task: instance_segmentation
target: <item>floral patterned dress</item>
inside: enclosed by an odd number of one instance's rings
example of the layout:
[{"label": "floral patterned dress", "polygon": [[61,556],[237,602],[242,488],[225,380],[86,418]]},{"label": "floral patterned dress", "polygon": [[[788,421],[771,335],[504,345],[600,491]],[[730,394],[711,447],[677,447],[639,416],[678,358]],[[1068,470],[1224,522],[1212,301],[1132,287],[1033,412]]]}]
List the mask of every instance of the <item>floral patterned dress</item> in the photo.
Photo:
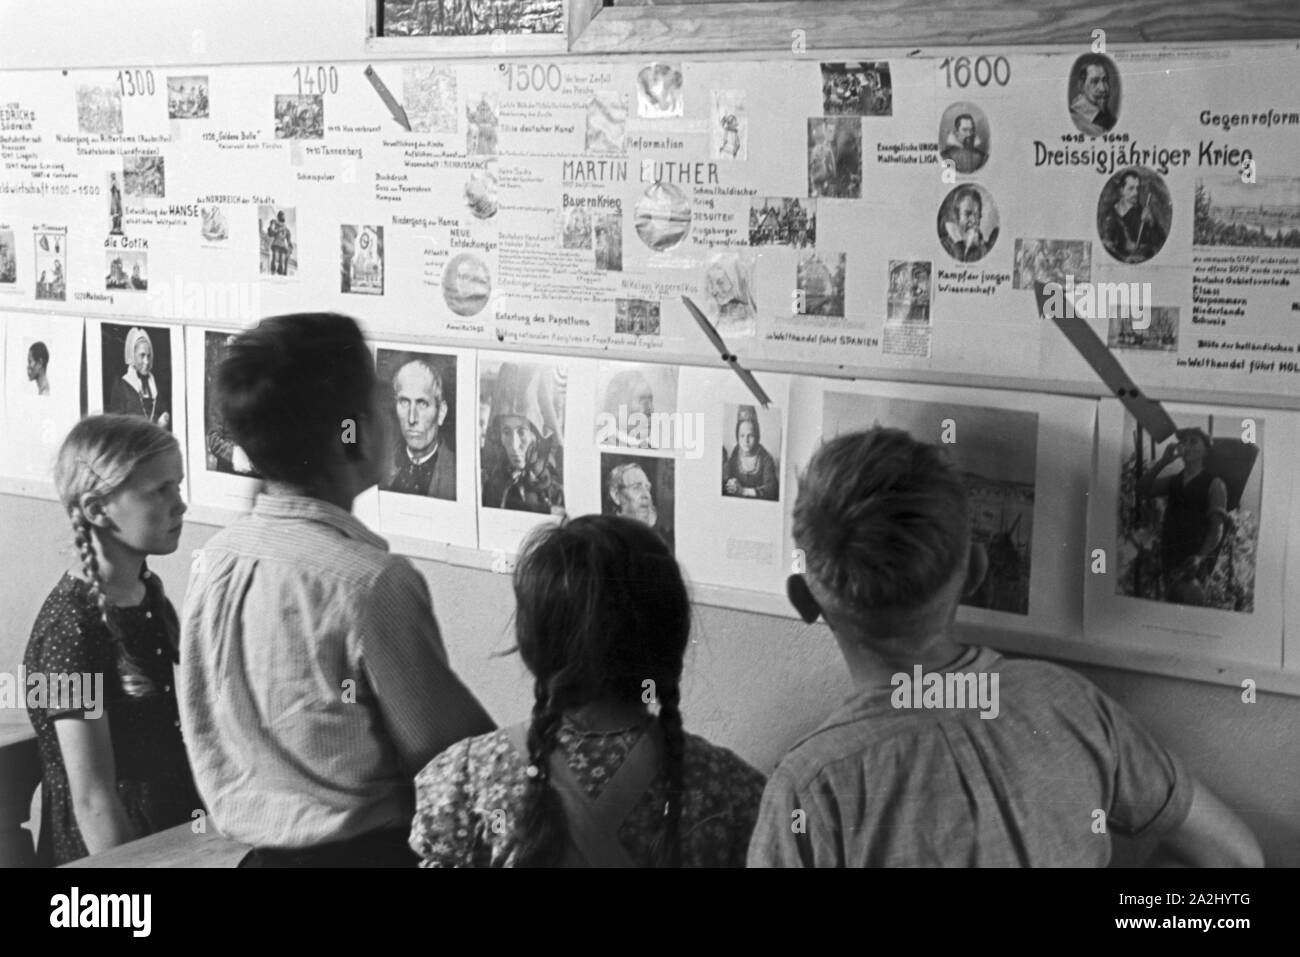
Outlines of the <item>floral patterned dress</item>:
[{"label": "floral patterned dress", "polygon": [[[409,845],[421,856],[421,867],[507,867],[516,864],[518,846],[513,835],[528,782],[525,759],[512,744],[505,729],[460,741],[429,763],[416,777],[417,807]],[[743,867],[766,778],[730,751],[686,733],[683,775],[685,797],[679,829],[683,867]],[[558,749],[587,795],[596,798],[645,732],[645,724],[609,732],[588,732],[565,718],[558,733]],[[649,866],[651,846],[659,828],[667,783],[661,772],[619,828],[620,844],[640,866]]]}]

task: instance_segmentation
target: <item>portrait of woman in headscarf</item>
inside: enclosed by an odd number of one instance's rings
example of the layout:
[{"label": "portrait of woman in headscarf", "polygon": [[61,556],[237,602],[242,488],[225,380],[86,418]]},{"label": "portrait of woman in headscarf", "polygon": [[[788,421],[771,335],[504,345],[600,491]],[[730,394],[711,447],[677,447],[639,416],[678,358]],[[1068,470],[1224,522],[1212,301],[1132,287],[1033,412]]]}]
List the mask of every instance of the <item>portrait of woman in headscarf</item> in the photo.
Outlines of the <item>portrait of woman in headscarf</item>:
[{"label": "portrait of woman in headscarf", "polygon": [[760,427],[756,411],[753,406],[741,405],[737,412],[735,436],[737,444],[724,456],[723,479],[723,495],[774,501],[778,499],[779,481],[776,459],[762,446]]},{"label": "portrait of woman in headscarf", "polygon": [[715,325],[719,332],[727,332],[734,336],[754,335],[755,325],[756,305],[750,290],[749,267],[733,252],[723,252],[711,257],[705,273],[705,282],[710,299],[715,311]]},{"label": "portrait of woman in headscarf", "polygon": [[483,446],[482,506],[543,513],[561,513],[564,507],[562,442],[565,393],[563,371],[550,365],[506,362],[498,370],[491,413]]},{"label": "portrait of woman in headscarf", "polygon": [[154,360],[153,344],[147,332],[140,327],[132,327],[126,336],[124,346],[124,360],[127,367],[123,376],[114,382],[107,412],[142,416],[168,430],[171,422],[167,398],[160,395],[156,380],[152,372]]}]

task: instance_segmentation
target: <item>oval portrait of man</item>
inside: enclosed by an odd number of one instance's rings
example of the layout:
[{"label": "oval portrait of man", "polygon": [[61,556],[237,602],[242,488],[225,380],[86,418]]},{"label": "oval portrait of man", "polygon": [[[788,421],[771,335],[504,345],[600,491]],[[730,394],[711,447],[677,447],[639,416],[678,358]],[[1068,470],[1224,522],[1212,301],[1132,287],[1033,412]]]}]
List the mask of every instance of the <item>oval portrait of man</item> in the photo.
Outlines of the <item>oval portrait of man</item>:
[{"label": "oval portrait of man", "polygon": [[1109,254],[1118,261],[1128,264],[1144,263],[1159,253],[1168,238],[1172,216],[1172,203],[1168,189],[1159,175],[1144,167],[1128,167],[1113,175],[1103,188],[1098,200],[1097,225],[1100,240]]},{"label": "oval portrait of man", "polygon": [[1086,135],[1096,137],[1112,131],[1117,124],[1120,113],[1121,87],[1118,69],[1109,57],[1098,53],[1088,53],[1076,59],[1071,69],[1068,85],[1067,105],[1071,119],[1078,130]]},{"label": "oval portrait of man", "polygon": [[991,141],[989,123],[983,111],[970,102],[958,102],[950,105],[941,116],[938,141],[941,160],[952,164],[955,172],[963,175],[973,173],[982,168],[988,160]]}]

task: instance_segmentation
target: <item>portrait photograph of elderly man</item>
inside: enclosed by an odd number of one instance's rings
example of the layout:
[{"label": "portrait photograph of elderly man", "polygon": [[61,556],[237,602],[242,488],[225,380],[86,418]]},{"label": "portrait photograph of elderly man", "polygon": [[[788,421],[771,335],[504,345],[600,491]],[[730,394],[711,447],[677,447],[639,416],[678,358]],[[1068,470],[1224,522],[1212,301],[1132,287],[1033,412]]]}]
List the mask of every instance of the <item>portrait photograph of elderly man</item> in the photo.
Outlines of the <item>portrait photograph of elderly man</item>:
[{"label": "portrait photograph of elderly man", "polygon": [[455,404],[456,390],[456,360],[454,356],[406,351],[379,349],[377,357],[378,378],[390,388],[388,407],[392,410],[392,445],[386,476],[380,483],[380,490],[402,494],[425,496],[451,501],[456,501]]},{"label": "portrait photograph of elderly man", "polygon": [[602,514],[632,518],[650,527],[664,540],[670,550],[674,550],[675,461],[667,458],[604,453],[601,457],[602,495]]}]

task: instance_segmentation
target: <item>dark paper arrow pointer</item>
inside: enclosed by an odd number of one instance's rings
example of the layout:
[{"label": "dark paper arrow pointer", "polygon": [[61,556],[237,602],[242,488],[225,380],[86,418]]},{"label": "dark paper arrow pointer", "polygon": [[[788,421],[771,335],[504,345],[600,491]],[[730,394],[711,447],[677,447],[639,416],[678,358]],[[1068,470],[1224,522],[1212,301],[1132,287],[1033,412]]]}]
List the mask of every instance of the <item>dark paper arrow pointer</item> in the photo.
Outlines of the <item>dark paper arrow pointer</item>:
[{"label": "dark paper arrow pointer", "polygon": [[683,296],[682,300],[706,336],[717,350],[721,358],[727,363],[765,409],[770,406],[770,399],[751,372],[739,364],[737,357],[730,353],[724,341],[711,322],[689,297]]},{"label": "dark paper arrow pointer", "polygon": [[364,74],[387,107],[395,120],[407,131],[411,131],[411,126],[406,111],[397,101],[372,66],[368,65],[365,70]]},{"label": "dark paper arrow pointer", "polygon": [[1103,382],[1121,401],[1145,431],[1160,443],[1176,431],[1175,423],[1160,403],[1143,395],[1113,353],[1099,337],[1086,320],[1077,316],[1047,316],[1046,306],[1049,296],[1043,282],[1034,282],[1034,290],[1040,316],[1052,319],[1068,340]]}]

